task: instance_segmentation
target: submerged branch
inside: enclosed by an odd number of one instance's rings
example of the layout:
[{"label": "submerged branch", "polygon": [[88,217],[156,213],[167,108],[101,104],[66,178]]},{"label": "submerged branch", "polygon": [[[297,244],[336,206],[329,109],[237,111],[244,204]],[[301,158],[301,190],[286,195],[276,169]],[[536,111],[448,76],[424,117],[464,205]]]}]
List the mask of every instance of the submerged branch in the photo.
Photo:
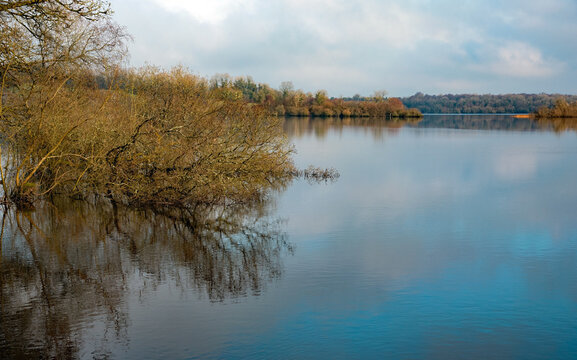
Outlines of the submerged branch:
[{"label": "submerged branch", "polygon": [[296,170],[292,171],[292,175],[298,178],[302,178],[306,179],[310,181],[316,181],[318,182],[323,181],[327,182],[329,181],[333,182],[337,180],[340,176],[339,172],[333,168],[325,168],[325,169],[317,167],[311,165],[306,169],[302,170]]}]

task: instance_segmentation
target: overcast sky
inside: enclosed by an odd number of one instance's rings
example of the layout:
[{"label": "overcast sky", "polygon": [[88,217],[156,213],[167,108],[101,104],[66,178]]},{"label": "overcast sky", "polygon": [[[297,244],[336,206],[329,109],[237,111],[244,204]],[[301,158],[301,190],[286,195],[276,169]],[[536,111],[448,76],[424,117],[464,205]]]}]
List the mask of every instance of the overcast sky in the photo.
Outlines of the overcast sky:
[{"label": "overcast sky", "polygon": [[111,0],[116,20],[135,38],[130,48],[132,65],[152,64],[168,68],[177,65],[184,65],[196,74],[209,77],[218,73],[227,73],[233,76],[250,75],[255,81],[266,83],[276,88],[284,81],[292,81],[295,88],[307,91],[326,89],[331,96],[371,95],[375,90],[387,90],[390,96],[408,96],[420,91],[431,94],[462,93],[577,93],[577,0],[269,0]]}]

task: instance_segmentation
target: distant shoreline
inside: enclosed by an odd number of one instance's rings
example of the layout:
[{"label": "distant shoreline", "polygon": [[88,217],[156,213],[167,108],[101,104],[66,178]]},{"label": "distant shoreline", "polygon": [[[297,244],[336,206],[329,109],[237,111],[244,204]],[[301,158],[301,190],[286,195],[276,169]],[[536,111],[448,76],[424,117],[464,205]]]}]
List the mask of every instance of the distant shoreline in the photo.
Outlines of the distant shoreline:
[{"label": "distant shoreline", "polygon": [[400,99],[406,107],[419,109],[424,114],[502,114],[530,114],[535,112],[542,108],[552,108],[558,100],[563,99],[569,103],[577,101],[577,95],[549,94],[516,94],[494,95],[487,94],[483,95],[467,94],[425,95],[427,94],[418,93],[412,96],[400,98]]}]

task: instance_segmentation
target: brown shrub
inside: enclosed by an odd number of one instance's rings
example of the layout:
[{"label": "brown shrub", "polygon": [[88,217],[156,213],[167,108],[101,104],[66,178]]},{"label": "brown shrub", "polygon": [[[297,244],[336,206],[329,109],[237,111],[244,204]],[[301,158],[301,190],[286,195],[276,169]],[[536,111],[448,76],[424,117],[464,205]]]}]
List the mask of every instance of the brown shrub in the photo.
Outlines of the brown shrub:
[{"label": "brown shrub", "polygon": [[27,111],[11,123],[5,123],[3,129],[9,140],[4,147],[10,147],[10,159],[4,163],[3,173],[6,195],[18,202],[32,201],[34,197],[55,191],[82,196],[101,194],[121,202],[147,204],[186,205],[195,202],[245,201],[261,196],[269,189],[288,179],[293,168],[291,157],[292,150],[283,134],[280,119],[270,116],[259,106],[248,104],[222,89],[211,89],[205,79],[194,76],[182,69],[175,69],[169,72],[148,68],[123,74],[125,80],[122,88],[98,89],[86,86],[69,86],[66,79],[46,83],[29,97]]}]

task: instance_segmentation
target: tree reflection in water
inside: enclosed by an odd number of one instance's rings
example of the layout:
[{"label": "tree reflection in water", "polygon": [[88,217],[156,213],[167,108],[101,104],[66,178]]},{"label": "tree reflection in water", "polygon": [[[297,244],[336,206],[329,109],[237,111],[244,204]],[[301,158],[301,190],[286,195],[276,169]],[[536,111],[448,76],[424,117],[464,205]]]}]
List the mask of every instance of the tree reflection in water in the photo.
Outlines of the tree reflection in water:
[{"label": "tree reflection in water", "polygon": [[[6,358],[67,358],[88,355],[92,357],[108,357],[111,344],[127,346],[129,318],[126,298],[129,293],[145,296],[166,281],[174,282],[184,290],[191,290],[214,301],[260,293],[267,282],[280,276],[282,271],[281,256],[293,251],[282,229],[282,222],[269,220],[266,202],[242,209],[206,207],[190,210],[138,211],[108,204],[90,204],[86,202],[64,202],[56,205],[44,204],[31,213],[3,208],[0,242],[0,353]],[[98,329],[99,339],[86,339],[86,328]]]},{"label": "tree reflection in water", "polygon": [[333,117],[325,118],[293,117],[287,117],[283,125],[285,132],[291,137],[299,138],[313,133],[318,138],[325,138],[328,132],[331,131],[342,133],[344,129],[352,127],[363,130],[371,134],[377,140],[382,140],[386,135],[398,133],[402,127],[412,124],[418,124],[422,118],[416,118],[402,119],[396,118],[390,119],[369,117],[353,118],[337,118]]},{"label": "tree reflection in water", "polygon": [[573,117],[574,118],[548,118],[538,119],[538,122],[544,126],[549,126],[553,128],[555,132],[560,133],[567,131],[577,131],[577,118]]},{"label": "tree reflection in water", "polygon": [[286,119],[284,123],[284,130],[290,136],[296,138],[311,135],[321,139],[325,137],[329,131],[342,133],[345,128],[352,127],[370,134],[376,140],[382,140],[385,136],[398,134],[402,127],[473,130],[540,131],[548,131],[552,130],[558,133],[577,130],[577,118],[545,118],[536,120],[529,117],[517,117],[509,115],[453,115],[439,114],[437,115],[426,115],[421,119],[393,119],[371,118],[314,118],[302,117],[298,118],[292,117]]}]

